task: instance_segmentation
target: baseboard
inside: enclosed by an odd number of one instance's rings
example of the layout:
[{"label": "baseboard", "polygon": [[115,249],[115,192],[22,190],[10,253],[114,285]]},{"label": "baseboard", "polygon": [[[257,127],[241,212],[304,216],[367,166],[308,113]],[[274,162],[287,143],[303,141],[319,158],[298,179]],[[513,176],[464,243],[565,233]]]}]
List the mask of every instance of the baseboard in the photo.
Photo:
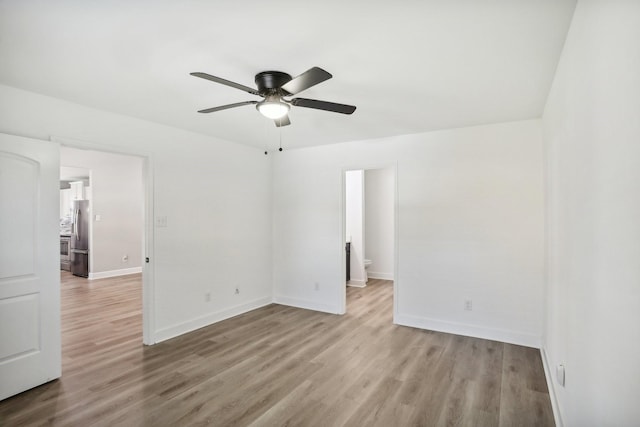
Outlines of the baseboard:
[{"label": "baseboard", "polygon": [[362,288],[366,287],[366,283],[365,281],[355,280],[350,280],[347,282],[347,286]]},{"label": "baseboard", "polygon": [[541,357],[548,389],[555,423],[557,427],[563,427],[562,419],[559,408],[555,386],[554,376],[551,371],[550,366],[544,346],[540,348]]},{"label": "baseboard", "polygon": [[90,280],[106,278],[114,277],[133,274],[140,273],[142,272],[142,267],[133,267],[133,268],[105,271],[103,272],[89,273],[88,278]]},{"label": "baseboard", "polygon": [[212,313],[166,328],[156,331],[154,335],[154,343],[158,343],[218,322],[247,312],[271,304],[273,300],[269,297],[264,297]]},{"label": "baseboard", "polygon": [[535,335],[509,330],[482,327],[474,325],[460,323],[407,315],[398,314],[394,320],[396,324],[430,330],[497,341],[530,347],[536,348],[540,348],[541,344],[541,338]]},{"label": "baseboard", "polygon": [[294,307],[329,313],[332,314],[336,314],[340,311],[335,306],[321,303],[314,301],[302,299],[283,296],[274,296],[273,301],[275,303]]},{"label": "baseboard", "polygon": [[369,278],[387,280],[394,280],[393,273],[376,272],[372,271],[367,273],[367,274]]}]

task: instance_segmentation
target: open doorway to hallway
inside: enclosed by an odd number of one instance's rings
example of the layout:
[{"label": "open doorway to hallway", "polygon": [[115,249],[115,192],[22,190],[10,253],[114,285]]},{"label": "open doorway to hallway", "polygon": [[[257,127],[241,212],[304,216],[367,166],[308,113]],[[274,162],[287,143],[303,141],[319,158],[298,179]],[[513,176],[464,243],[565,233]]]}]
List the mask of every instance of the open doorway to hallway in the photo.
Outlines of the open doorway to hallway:
[{"label": "open doorway to hallway", "polygon": [[[73,362],[92,363],[107,352],[106,347],[117,346],[124,341],[131,339],[143,345],[143,314],[142,307],[145,236],[145,198],[144,158],[137,156],[74,148],[62,145],[60,149],[61,180],[60,215],[61,255],[61,299],[63,371],[71,371]],[[63,254],[64,239],[70,240],[67,263]]]},{"label": "open doorway to hallway", "polygon": [[349,311],[356,305],[361,309],[362,301],[375,301],[370,294],[386,295],[393,299],[395,267],[395,168],[384,168],[347,170],[344,176],[344,189],[345,273],[346,311]]}]

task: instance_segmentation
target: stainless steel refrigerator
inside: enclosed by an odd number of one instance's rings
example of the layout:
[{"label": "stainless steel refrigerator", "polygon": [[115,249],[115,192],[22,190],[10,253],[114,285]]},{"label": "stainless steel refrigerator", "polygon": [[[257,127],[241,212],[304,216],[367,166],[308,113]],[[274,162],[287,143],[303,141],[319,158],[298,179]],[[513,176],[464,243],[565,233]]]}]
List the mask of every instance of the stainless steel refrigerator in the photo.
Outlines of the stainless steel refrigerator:
[{"label": "stainless steel refrigerator", "polygon": [[72,202],[72,232],[70,242],[70,255],[71,271],[73,275],[84,277],[88,277],[89,267],[89,223],[90,217],[88,200],[76,200]]}]

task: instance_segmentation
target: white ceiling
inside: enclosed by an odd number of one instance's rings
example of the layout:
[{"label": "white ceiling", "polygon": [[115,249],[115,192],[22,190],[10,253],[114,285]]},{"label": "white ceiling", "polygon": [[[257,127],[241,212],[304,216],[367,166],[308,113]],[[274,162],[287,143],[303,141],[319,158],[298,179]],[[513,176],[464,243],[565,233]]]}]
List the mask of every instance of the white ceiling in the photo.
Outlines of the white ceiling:
[{"label": "white ceiling", "polygon": [[251,105],[209,114],[196,114],[199,109],[259,98],[241,91],[190,76],[190,72],[201,71],[254,87],[253,76],[263,70],[281,70],[295,76],[316,65],[332,73],[334,78],[305,91],[299,96],[356,105],[358,110],[351,116],[295,107],[290,112],[292,125],[282,129],[283,145],[291,148],[540,117],[575,6],[575,0],[432,0],[428,1],[328,0],[311,2],[300,0],[261,1],[41,0],[0,0],[0,83],[101,109],[133,116],[257,147],[276,146],[280,131]]}]

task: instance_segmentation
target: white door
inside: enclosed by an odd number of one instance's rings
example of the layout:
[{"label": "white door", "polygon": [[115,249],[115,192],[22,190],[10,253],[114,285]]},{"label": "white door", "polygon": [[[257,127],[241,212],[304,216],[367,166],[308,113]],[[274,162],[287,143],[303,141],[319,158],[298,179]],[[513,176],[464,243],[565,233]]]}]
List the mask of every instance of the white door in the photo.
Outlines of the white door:
[{"label": "white door", "polygon": [[0,400],[60,377],[61,371],[60,300],[59,245],[59,144],[9,135],[0,133]]}]

